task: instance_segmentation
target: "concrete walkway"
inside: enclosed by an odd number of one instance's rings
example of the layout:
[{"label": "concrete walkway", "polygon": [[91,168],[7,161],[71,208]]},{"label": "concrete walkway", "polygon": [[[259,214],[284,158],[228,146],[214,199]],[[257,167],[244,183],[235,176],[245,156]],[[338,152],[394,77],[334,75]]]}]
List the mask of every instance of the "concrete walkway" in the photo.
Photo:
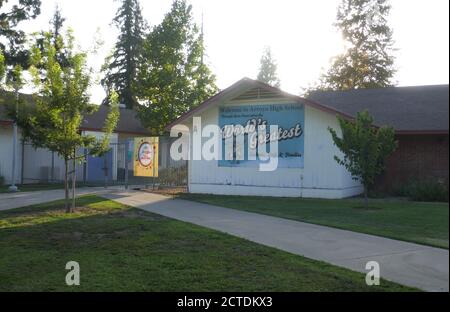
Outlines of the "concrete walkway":
[{"label": "concrete walkway", "polygon": [[[8,193],[0,194],[0,211],[28,206],[38,204],[49,202],[62,199],[65,197],[63,189],[52,190],[38,191],[28,192]],[[92,194],[101,194],[108,193],[114,190],[119,190],[115,187],[106,189],[103,187],[94,187],[92,188],[77,188],[76,190],[77,196]]]},{"label": "concrete walkway", "polygon": [[368,261],[376,261],[380,264],[381,278],[429,291],[449,291],[449,250],[440,249],[363,234],[257,214],[230,209],[183,200],[176,200],[159,195],[140,192],[118,192],[101,195],[107,198],[128,205],[171,218],[195,224],[220,231],[258,243],[317,260],[323,261],[353,270],[366,273],[365,266]]}]

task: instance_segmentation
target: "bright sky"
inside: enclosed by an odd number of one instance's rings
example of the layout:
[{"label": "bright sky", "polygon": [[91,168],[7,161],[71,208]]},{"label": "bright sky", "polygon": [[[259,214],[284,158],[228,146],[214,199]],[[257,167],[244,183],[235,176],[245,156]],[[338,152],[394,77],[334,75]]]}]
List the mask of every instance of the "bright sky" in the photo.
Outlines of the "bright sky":
[{"label": "bright sky", "polygon": [[[217,78],[218,87],[223,89],[245,76],[255,79],[259,66],[259,62],[264,46],[269,45],[278,63],[278,70],[283,89],[298,95],[301,89],[315,82],[319,76],[322,68],[328,68],[330,58],[342,51],[343,45],[340,34],[332,25],[335,20],[336,10],[340,0],[189,0],[193,6],[196,21],[200,24],[203,11],[208,61]],[[391,0],[392,7],[390,24],[394,31],[398,73],[395,78],[400,86],[412,85],[449,84],[449,0]],[[118,0],[43,0],[42,13],[37,19],[23,26],[28,31],[37,31],[48,28],[48,23],[53,14],[57,2],[67,20],[66,25],[73,28],[79,43],[85,48],[91,47],[98,28],[105,43],[98,55],[91,58],[90,63],[99,69],[105,57],[114,45],[117,32],[110,24],[118,5]],[[171,0],[141,0],[144,18],[152,25],[158,24],[171,6]],[[93,102],[100,102],[104,95],[102,88],[98,86],[92,90]]]}]

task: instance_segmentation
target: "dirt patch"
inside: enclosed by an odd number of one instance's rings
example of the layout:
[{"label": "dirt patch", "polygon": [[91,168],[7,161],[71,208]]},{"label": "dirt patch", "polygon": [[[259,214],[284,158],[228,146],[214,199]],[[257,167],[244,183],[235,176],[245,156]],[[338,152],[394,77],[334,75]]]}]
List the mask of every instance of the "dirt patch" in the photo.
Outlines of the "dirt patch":
[{"label": "dirt patch", "polygon": [[187,193],[187,187],[174,187],[172,188],[164,188],[152,190],[151,188],[149,189],[141,189],[141,191],[162,195],[169,196],[176,196],[180,194]]},{"label": "dirt patch", "polygon": [[377,207],[367,207],[361,206],[357,206],[355,207],[351,207],[356,210],[369,211],[376,211],[383,210],[383,208]]},{"label": "dirt patch", "polygon": [[157,216],[159,215],[150,214],[144,211],[139,210],[135,209],[137,210],[132,210],[126,211],[121,213],[120,216],[127,218],[136,219],[140,219],[148,221],[157,221],[162,219],[164,217]]}]

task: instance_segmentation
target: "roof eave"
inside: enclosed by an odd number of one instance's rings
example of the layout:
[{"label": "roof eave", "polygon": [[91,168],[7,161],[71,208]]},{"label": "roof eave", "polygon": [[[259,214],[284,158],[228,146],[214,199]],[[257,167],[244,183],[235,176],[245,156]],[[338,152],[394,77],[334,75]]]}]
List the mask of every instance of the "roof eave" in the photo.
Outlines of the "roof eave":
[{"label": "roof eave", "polygon": [[[210,107],[217,103],[224,98],[227,93],[234,93],[231,91],[238,89],[241,85],[243,88],[241,89],[245,90],[251,87],[258,86],[280,93],[281,96],[286,98],[291,99],[309,106],[331,114],[339,115],[346,119],[354,119],[354,117],[325,105],[321,104],[315,102],[286,92],[280,89],[267,84],[260,81],[247,78],[243,78],[231,86],[218,93],[195,108],[189,111],[181,116],[176,120],[165,127],[165,130],[168,131],[174,126],[180,124],[193,117],[197,114],[201,113]],[[243,85],[244,83],[249,83],[245,88]]]},{"label": "roof eave", "polygon": [[[117,129],[113,131],[113,133],[122,134],[139,135],[143,135],[147,136],[151,135],[150,132],[129,131],[126,131],[118,130]],[[100,128],[81,127],[80,126],[80,131],[87,131],[100,132],[104,132],[104,130]]]},{"label": "roof eave", "polygon": [[396,130],[395,133],[397,135],[449,135],[449,130]]}]

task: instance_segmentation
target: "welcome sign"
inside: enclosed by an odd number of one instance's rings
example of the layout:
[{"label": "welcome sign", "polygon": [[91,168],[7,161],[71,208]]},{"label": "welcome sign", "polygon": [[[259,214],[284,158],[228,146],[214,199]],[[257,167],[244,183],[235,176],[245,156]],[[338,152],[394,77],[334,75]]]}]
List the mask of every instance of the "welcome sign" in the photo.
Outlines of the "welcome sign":
[{"label": "welcome sign", "polygon": [[[300,104],[292,104],[278,104],[248,105],[221,107],[219,113],[219,125],[222,130],[222,158],[219,162],[219,167],[257,167],[262,161],[259,157],[257,150],[258,144],[265,143],[267,152],[269,152],[270,145],[270,141],[276,141],[278,144],[278,168],[304,168],[304,106]],[[242,126],[240,131],[245,135],[243,157],[236,157],[236,153],[240,153],[240,151],[236,151],[236,145],[234,147],[232,160],[225,160],[230,158],[225,156],[225,142],[227,138],[236,134],[231,126]],[[249,137],[249,133],[257,132],[260,125],[265,125],[267,134],[266,137],[262,137],[263,142],[255,135]],[[256,151],[256,160],[252,160],[249,156],[249,148]],[[278,129],[277,133],[270,133],[270,125],[277,125]]]}]

